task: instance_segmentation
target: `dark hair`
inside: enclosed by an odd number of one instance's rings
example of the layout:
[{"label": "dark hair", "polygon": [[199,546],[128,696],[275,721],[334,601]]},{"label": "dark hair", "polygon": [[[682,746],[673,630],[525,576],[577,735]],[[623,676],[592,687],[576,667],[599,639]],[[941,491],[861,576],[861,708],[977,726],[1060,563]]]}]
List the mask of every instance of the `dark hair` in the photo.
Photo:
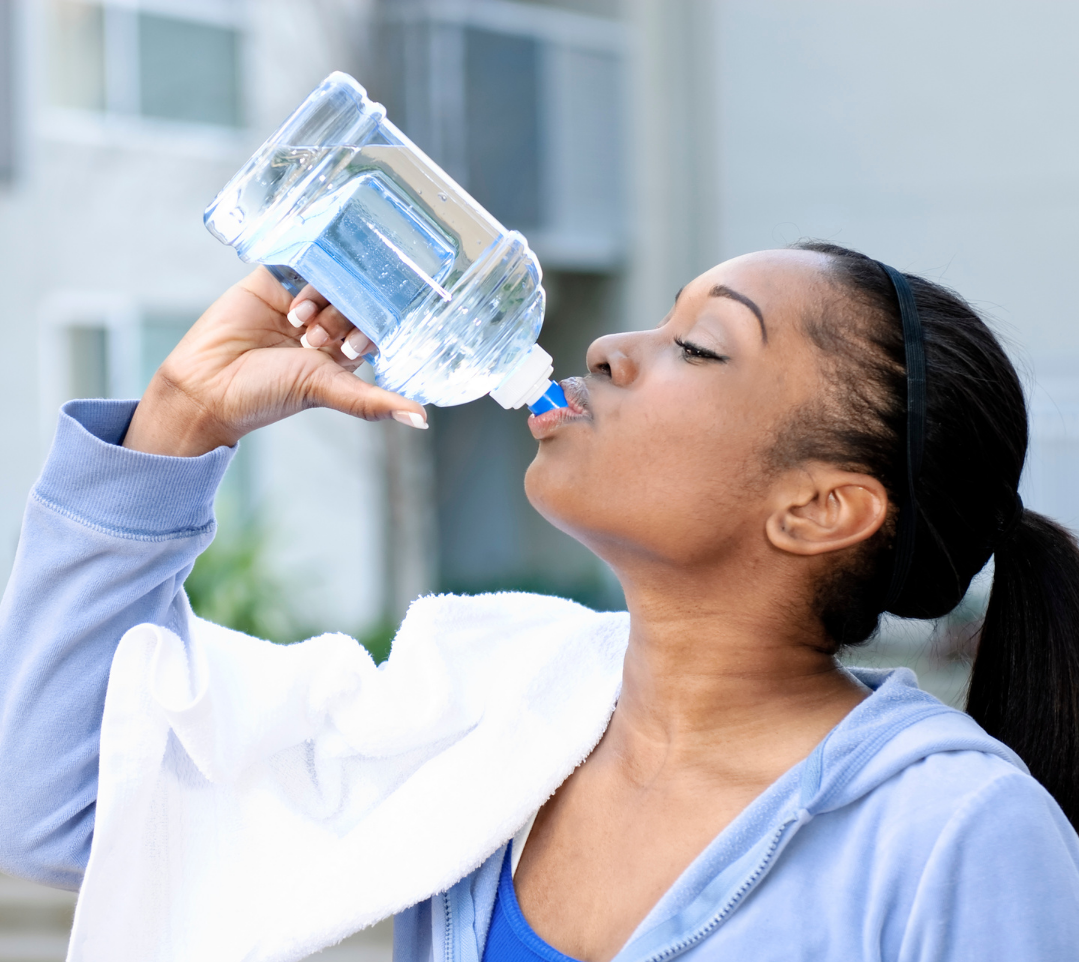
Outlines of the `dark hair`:
[{"label": "dark hair", "polygon": [[[1020,379],[998,340],[968,303],[941,285],[907,273],[925,336],[927,409],[925,446],[917,488],[917,524],[914,559],[905,586],[888,610],[903,617],[932,618],[946,614],[960,603],[974,575],[995,557],[993,584],[972,673],[967,710],[988,732],[1010,746],[1053,795],[1073,825],[1079,827],[1079,546],[1071,533],[1049,519],[1021,507],[1017,491],[1028,442],[1027,412]],[[815,410],[800,411],[782,433],[773,451],[783,463],[819,459],[869,473],[882,482],[897,505],[905,488],[905,357],[897,296],[889,276],[874,259],[837,245],[813,241],[794,246],[830,257],[820,304],[803,318],[804,333],[819,351],[829,387]],[[839,648],[863,642],[877,629],[892,569],[895,509],[879,533],[848,554],[818,586],[815,604],[826,629]]]}]

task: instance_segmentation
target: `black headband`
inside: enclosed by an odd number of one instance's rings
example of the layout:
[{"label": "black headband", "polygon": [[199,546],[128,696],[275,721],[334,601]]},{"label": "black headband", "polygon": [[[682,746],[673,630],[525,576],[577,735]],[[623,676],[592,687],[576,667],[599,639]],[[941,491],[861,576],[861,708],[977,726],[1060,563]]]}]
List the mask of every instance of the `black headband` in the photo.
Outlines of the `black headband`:
[{"label": "black headband", "polygon": [[907,485],[900,504],[891,581],[883,605],[884,610],[889,610],[898,600],[904,589],[914,554],[918,515],[916,484],[921,466],[925,437],[926,405],[925,354],[924,337],[915,299],[905,276],[890,266],[877,262],[890,278],[896,293],[900,310],[906,365],[906,400],[907,404],[906,445],[906,467]]}]

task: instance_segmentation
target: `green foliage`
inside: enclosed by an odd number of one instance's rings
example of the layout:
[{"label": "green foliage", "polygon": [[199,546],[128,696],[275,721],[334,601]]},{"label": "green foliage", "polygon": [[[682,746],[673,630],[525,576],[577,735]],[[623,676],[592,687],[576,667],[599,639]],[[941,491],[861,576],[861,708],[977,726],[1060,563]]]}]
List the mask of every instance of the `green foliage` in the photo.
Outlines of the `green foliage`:
[{"label": "green foliage", "polygon": [[[197,561],[185,584],[193,609],[200,617],[254,636],[285,644],[301,640],[320,632],[300,619],[289,605],[287,588],[272,576],[264,562],[265,536],[254,523],[234,527],[229,534],[221,533]],[[371,654],[376,663],[381,664],[388,656],[397,624],[385,620],[357,635],[358,640]]]},{"label": "green foliage", "polygon": [[398,627],[396,623],[388,620],[383,620],[362,634],[359,638],[360,643],[368,650],[376,664],[382,664],[389,656],[393,639]]},{"label": "green foliage", "polygon": [[304,635],[285,602],[285,591],[266,570],[263,561],[264,537],[254,523],[241,526],[228,535],[220,534],[197,561],[185,584],[186,590],[194,610],[200,617],[252,635],[280,643],[293,642]]}]

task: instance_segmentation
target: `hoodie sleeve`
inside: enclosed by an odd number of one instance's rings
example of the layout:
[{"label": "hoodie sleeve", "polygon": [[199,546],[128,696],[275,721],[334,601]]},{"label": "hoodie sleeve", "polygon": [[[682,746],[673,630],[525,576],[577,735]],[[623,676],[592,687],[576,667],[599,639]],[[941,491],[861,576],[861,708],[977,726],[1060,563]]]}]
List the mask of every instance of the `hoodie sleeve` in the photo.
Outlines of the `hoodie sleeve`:
[{"label": "hoodie sleeve", "polygon": [[1035,780],[1019,772],[1001,775],[965,801],[941,834],[922,875],[898,962],[1058,962],[1079,957],[1079,838],[1055,802]]},{"label": "hoodie sleeve", "polygon": [[170,458],[129,451],[120,445],[137,403],[126,401],[74,401],[64,406],[52,450],[29,499],[14,567],[0,606],[0,870],[56,886],[77,889],[90,852],[97,792],[99,737],[110,664],[119,640],[129,628],[146,621],[167,627],[186,640],[188,608],[182,585],[196,558],[214,537],[213,496],[234,451],[224,447],[197,458]]}]

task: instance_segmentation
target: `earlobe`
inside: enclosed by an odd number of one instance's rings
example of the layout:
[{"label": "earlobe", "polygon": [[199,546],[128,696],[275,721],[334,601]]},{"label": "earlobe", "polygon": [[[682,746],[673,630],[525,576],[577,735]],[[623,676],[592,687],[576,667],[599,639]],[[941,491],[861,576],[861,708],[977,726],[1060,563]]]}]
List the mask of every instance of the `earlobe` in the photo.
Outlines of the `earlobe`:
[{"label": "earlobe", "polygon": [[823,470],[811,471],[802,475],[796,488],[792,485],[785,498],[780,498],[776,510],[767,518],[765,527],[768,539],[776,548],[793,554],[818,555],[846,548],[868,539],[880,529],[887,516],[888,500],[886,491],[878,480],[866,475],[844,472],[829,466]]}]

